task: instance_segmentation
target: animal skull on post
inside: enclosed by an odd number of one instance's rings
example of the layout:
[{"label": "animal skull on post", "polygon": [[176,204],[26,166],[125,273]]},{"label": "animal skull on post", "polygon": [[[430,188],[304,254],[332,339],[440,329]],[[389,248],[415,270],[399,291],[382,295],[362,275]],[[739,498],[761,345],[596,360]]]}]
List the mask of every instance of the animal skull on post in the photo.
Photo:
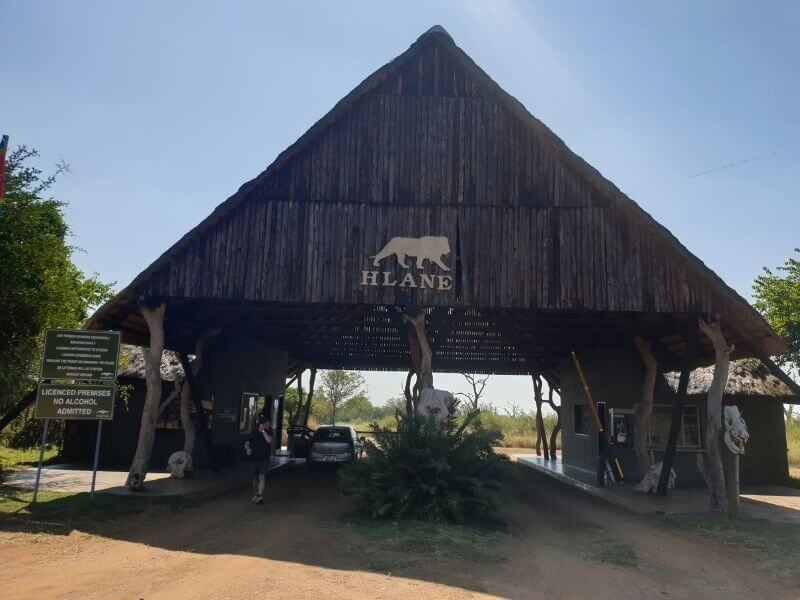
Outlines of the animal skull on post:
[{"label": "animal skull on post", "polygon": [[745,455],[745,445],[749,439],[749,432],[737,406],[724,406],[724,430],[723,437],[725,444],[732,453],[738,455]]}]

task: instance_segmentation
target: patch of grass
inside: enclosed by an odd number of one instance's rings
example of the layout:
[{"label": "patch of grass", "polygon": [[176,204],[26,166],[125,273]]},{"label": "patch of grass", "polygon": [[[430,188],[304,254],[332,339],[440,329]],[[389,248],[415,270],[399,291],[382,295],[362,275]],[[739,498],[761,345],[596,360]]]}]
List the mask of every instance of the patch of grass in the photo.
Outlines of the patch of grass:
[{"label": "patch of grass", "polygon": [[88,492],[75,493],[39,491],[36,504],[31,504],[33,492],[23,491],[6,486],[0,486],[0,519],[9,516],[23,517],[28,516],[57,516],[65,520],[78,519],[114,518],[121,515],[139,512],[156,505],[166,506],[173,510],[195,506],[200,504],[186,499],[164,496],[147,497],[98,494],[91,501]]},{"label": "patch of grass", "polygon": [[375,570],[384,572],[413,567],[436,558],[449,558],[460,561],[495,564],[505,562],[508,558],[504,552],[509,537],[500,523],[492,522],[485,526],[460,525],[444,522],[432,522],[409,519],[391,521],[387,520],[376,520],[358,517],[350,517],[338,522],[337,527],[353,534],[355,539],[348,548],[361,556],[370,555],[368,566]]},{"label": "patch of grass", "polygon": [[731,520],[724,516],[672,515],[652,517],[657,524],[679,530],[698,532],[723,544],[752,554],[754,561],[762,569],[778,577],[794,580],[800,579],[800,525],[784,523],[777,523],[756,519],[743,519]]},{"label": "patch of grass", "polygon": [[[0,445],[0,473],[17,470],[29,466],[35,466],[38,464],[39,452],[39,448],[23,449],[18,449]],[[58,449],[53,446],[46,446],[44,456],[44,463],[47,464],[51,463],[57,459]]]},{"label": "patch of grass", "polygon": [[593,523],[581,521],[565,521],[560,524],[561,529],[571,538],[574,548],[582,558],[593,561],[609,563],[622,566],[637,566],[639,560],[634,548],[628,544],[621,543],[606,536],[602,527]]},{"label": "patch of grass", "polygon": [[800,448],[800,417],[794,417],[786,420],[786,434],[788,454],[788,461],[790,470],[795,469],[794,477],[800,477]]}]

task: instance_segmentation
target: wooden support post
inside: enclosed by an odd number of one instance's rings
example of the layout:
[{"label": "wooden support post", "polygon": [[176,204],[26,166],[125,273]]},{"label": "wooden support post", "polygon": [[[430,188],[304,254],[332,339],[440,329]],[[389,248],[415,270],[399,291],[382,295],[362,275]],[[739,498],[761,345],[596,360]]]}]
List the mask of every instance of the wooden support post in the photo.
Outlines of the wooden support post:
[{"label": "wooden support post", "polygon": [[572,350],[571,355],[581,382],[584,393],[585,396],[598,429],[598,433],[602,434],[604,431],[604,427],[601,421],[596,407],[592,398],[591,393],[584,375],[581,365],[575,352]]},{"label": "wooden support post", "polygon": [[138,490],[142,489],[149,467],[155,435],[156,424],[162,393],[161,363],[164,346],[164,321],[166,309],[166,304],[162,303],[154,309],[143,303],[139,308],[148,326],[150,337],[149,347],[144,349],[146,393],[136,450],[126,482],[126,487],[132,490]]},{"label": "wooden support post", "polygon": [[215,450],[211,433],[208,427],[206,413],[201,401],[196,385],[193,372],[188,357],[185,353],[181,352],[179,357],[185,373],[186,381],[189,387],[196,414],[196,430],[203,442],[212,468],[215,472],[219,472],[221,469]]},{"label": "wooden support post", "polygon": [[729,373],[730,354],[734,348],[728,346],[723,333],[720,321],[708,323],[698,318],[698,326],[713,344],[715,353],[715,366],[712,380],[707,397],[706,415],[707,419],[706,428],[706,448],[707,452],[705,464],[708,484],[710,493],[710,504],[712,510],[724,510],[726,506],[725,479],[722,455],[722,400]]},{"label": "wooden support post", "polygon": [[634,412],[635,423],[634,428],[634,448],[638,463],[643,477],[645,477],[651,464],[650,456],[647,450],[647,434],[649,422],[653,408],[655,382],[657,377],[657,363],[651,349],[651,344],[643,340],[640,336],[636,336],[634,342],[645,366],[645,379],[643,384],[641,401],[636,408]]},{"label": "wooden support post", "polygon": [[[407,313],[403,315],[404,319],[412,325],[415,335],[416,342],[419,347],[418,383],[421,389],[429,388],[433,388],[432,361],[432,351],[425,330],[425,312],[421,310],[413,314]],[[411,343],[412,362],[414,360],[415,344]]]},{"label": "wooden support post", "polygon": [[[184,444],[183,451],[191,455],[194,455],[197,428],[193,427],[190,414],[190,407],[193,401],[193,393],[192,388],[188,383],[188,375],[185,375],[184,382],[181,390],[180,407],[180,416],[181,422],[184,432]],[[196,379],[202,368],[204,360],[205,353],[213,338],[221,332],[219,328],[202,333],[196,341],[194,352],[195,359],[191,363],[190,369],[192,380]],[[186,366],[181,358],[183,368],[186,374]]]},{"label": "wooden support post", "polygon": [[417,404],[419,395],[417,383],[412,387],[411,383],[416,374],[414,370],[408,372],[404,389],[404,393],[406,404],[406,415],[412,415]]},{"label": "wooden support post", "polygon": [[273,427],[275,439],[274,443],[272,444],[273,448],[273,454],[280,454],[281,450],[283,428],[284,416],[284,406],[285,396],[282,394],[278,396],[277,403],[277,413],[276,422]]},{"label": "wooden support post", "polygon": [[540,373],[532,373],[531,376],[533,380],[534,392],[534,399],[536,407],[536,413],[535,422],[537,438],[536,443],[536,454],[541,456],[543,447],[545,458],[549,458],[550,454],[542,414],[543,399],[542,392],[542,378]]},{"label": "wooden support post", "polygon": [[555,460],[557,457],[557,440],[561,427],[561,419],[560,406],[555,405],[554,398],[553,400],[554,388],[552,384],[548,379],[549,390],[547,403],[549,404],[551,408],[556,414],[557,419],[550,436],[550,459]]},{"label": "wooden support post", "polygon": [[[289,429],[294,429],[300,416],[301,416],[303,405],[302,378],[302,374],[306,369],[300,369],[297,373],[286,385],[287,390],[295,381],[297,385],[297,404],[294,410],[290,410],[289,419]],[[291,436],[290,438],[290,444],[291,442]]]},{"label": "wooden support post", "polygon": [[723,450],[725,458],[725,470],[727,505],[727,514],[730,519],[737,519],[740,500],[740,480],[739,455],[729,451],[728,452],[727,448]]},{"label": "wooden support post", "polygon": [[309,388],[306,397],[306,401],[302,419],[302,427],[307,428],[310,415],[311,407],[315,386],[315,382],[317,370],[314,366],[310,369]]},{"label": "wooden support post", "polygon": [[302,372],[302,370],[301,370],[292,377],[289,381],[285,383],[285,389],[286,389],[290,388],[293,383],[297,380]]},{"label": "wooden support post", "polygon": [[662,464],[656,495],[665,496],[677,445],[677,441],[682,422],[683,410],[687,397],[689,378],[694,365],[698,333],[698,328],[694,325],[687,336],[686,349],[678,386],[667,445],[665,449]]}]

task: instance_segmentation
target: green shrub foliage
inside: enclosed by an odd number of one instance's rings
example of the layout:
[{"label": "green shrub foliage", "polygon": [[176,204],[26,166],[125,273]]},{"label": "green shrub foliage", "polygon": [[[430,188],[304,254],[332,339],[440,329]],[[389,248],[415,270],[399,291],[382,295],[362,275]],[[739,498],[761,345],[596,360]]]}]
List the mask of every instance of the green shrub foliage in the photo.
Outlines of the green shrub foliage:
[{"label": "green shrub foliage", "polygon": [[341,472],[345,495],[356,499],[372,517],[408,517],[430,520],[447,520],[463,522],[484,517],[498,508],[505,495],[505,485],[509,472],[508,457],[494,453],[493,448],[501,436],[499,430],[486,427],[478,418],[478,411],[469,414],[459,423],[451,419],[439,426],[432,417],[409,416],[397,411],[396,416],[396,430],[376,424],[370,425],[375,440],[366,442],[366,459],[350,465]]}]

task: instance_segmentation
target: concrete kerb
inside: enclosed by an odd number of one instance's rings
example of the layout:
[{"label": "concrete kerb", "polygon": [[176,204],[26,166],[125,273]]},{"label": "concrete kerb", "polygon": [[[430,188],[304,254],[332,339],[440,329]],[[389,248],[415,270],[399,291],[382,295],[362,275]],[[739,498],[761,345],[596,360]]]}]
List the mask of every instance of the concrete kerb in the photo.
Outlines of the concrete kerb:
[{"label": "concrete kerb", "polygon": [[[142,491],[132,491],[126,488],[124,484],[128,472],[120,471],[99,471],[96,489],[97,494],[128,496],[164,496],[201,501],[211,500],[248,486],[250,482],[248,466],[244,465],[218,473],[207,470],[199,470],[188,477],[180,480],[172,479],[165,473],[150,473]],[[54,465],[43,469],[39,490],[69,493],[89,492],[91,477],[91,470],[73,468],[69,465]],[[2,483],[9,487],[29,491],[33,489],[36,469],[30,468],[9,474]],[[271,467],[270,472],[277,472],[303,460],[280,457]]]},{"label": "concrete kerb", "polygon": [[[609,483],[603,489],[595,485],[595,474],[586,470],[563,464],[560,459],[548,460],[536,455],[512,455],[512,460],[545,476],[611,504],[637,514],[663,515],[684,514],[705,515],[720,514],[710,511],[707,491],[701,488],[688,488],[671,490],[666,497],[640,494],[634,491],[631,483],[619,484]],[[800,491],[779,486],[767,486],[762,495],[743,490],[741,498],[740,515],[747,518],[763,519],[775,522],[800,524]]]}]

